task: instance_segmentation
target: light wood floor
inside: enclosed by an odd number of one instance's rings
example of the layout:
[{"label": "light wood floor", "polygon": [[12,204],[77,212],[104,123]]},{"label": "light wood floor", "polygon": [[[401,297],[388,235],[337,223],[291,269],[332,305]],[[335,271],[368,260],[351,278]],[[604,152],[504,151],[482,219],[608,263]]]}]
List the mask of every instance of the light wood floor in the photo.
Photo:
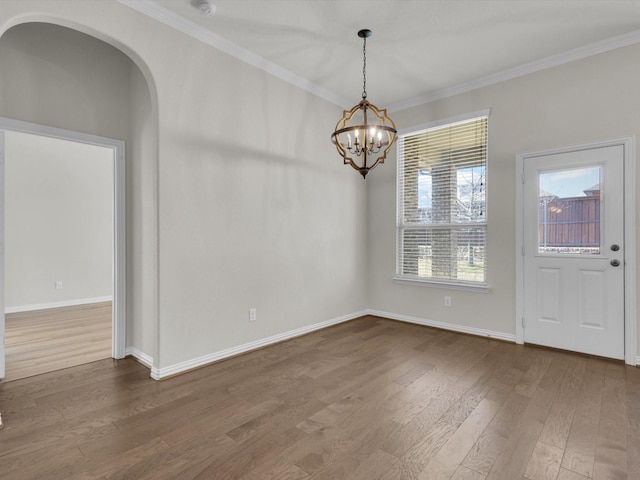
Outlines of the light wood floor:
[{"label": "light wood floor", "polygon": [[18,379],[79,365],[111,357],[112,340],[112,326],[111,302],[7,314],[5,318],[5,327],[6,381]]},{"label": "light wood floor", "polygon": [[300,480],[312,479],[403,480],[417,479],[494,480],[575,480],[640,479],[640,370],[618,362],[533,347],[522,346],[371,317],[365,317],[159,382],[150,379],[148,370],[132,360],[108,360],[0,385],[0,406],[6,426],[0,433],[0,470],[2,479],[149,479]]}]

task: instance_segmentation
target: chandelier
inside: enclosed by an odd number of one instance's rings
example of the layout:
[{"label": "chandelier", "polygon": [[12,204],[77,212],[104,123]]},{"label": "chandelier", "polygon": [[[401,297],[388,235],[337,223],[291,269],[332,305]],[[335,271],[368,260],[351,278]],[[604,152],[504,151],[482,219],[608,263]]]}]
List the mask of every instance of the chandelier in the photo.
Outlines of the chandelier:
[{"label": "chandelier", "polygon": [[397,136],[397,132],[394,122],[386,115],[386,109],[379,109],[374,105],[368,102],[366,88],[366,39],[372,35],[371,30],[363,29],[358,32],[358,36],[363,39],[363,83],[362,100],[350,110],[345,110],[332,135],[331,139],[345,163],[350,165],[360,173],[364,179],[369,171],[376,167],[379,163],[383,163],[390,148]]}]

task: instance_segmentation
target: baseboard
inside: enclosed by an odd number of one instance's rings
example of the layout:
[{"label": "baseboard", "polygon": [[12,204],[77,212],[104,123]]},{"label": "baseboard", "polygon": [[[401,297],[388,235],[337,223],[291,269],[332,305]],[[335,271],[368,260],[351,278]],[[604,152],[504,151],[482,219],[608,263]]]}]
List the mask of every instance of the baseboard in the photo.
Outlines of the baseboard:
[{"label": "baseboard", "polygon": [[[151,370],[151,377],[156,380],[160,380],[172,376],[244,353],[283,341],[364,316],[369,315],[457,332],[501,340],[515,343],[515,335],[483,329],[446,323],[412,316],[396,314],[377,310],[368,309],[362,311],[318,323],[249,343],[216,352],[160,369],[153,367],[153,358],[133,347],[127,347],[126,355],[131,356]],[[640,356],[637,356],[636,364],[640,367]]]},{"label": "baseboard", "polygon": [[483,329],[430,320],[422,318],[375,310],[366,310],[366,314],[400,321],[448,330],[456,332],[497,339],[515,343],[515,335]]},{"label": "baseboard", "polygon": [[40,304],[17,306],[5,308],[5,314],[16,313],[48,309],[81,305],[113,301],[113,296],[105,296],[103,297],[98,297],[79,299],[48,303]]},{"label": "baseboard", "polygon": [[640,368],[640,357],[639,355],[636,359],[636,366],[639,366]]},{"label": "baseboard", "polygon": [[209,354],[183,362],[166,367],[151,369],[151,377],[156,380],[159,380],[197,368],[244,353],[300,336],[318,330],[334,325],[342,323],[366,315],[366,311],[361,311],[304,327],[286,332],[245,344]]},{"label": "baseboard", "polygon": [[149,369],[153,369],[153,358],[150,356],[133,347],[127,347],[125,351],[125,356],[130,356],[134,357],[137,361]]}]

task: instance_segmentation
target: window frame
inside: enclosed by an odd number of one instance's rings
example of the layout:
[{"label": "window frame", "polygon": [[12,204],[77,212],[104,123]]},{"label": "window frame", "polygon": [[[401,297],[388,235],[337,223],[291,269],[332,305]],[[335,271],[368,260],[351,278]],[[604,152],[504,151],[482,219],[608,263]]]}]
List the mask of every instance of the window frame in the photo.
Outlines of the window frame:
[{"label": "window frame", "polygon": [[[396,198],[396,271],[393,279],[395,283],[430,287],[472,291],[486,293],[490,291],[488,280],[489,276],[489,265],[487,256],[488,234],[488,223],[485,217],[484,222],[475,222],[471,224],[484,228],[484,241],[485,255],[484,278],[483,282],[452,279],[442,279],[430,277],[420,277],[410,276],[402,273],[402,265],[404,254],[402,235],[406,227],[404,219],[404,193],[403,189],[404,171],[404,160],[401,156],[403,152],[399,143],[397,151]],[[423,131],[480,118],[487,117],[487,131],[490,113],[490,109],[477,111],[403,129],[398,132],[398,139],[408,135],[417,134]],[[426,223],[422,224],[428,228],[453,228],[471,225],[466,223],[446,224]],[[485,168],[485,216],[488,199],[487,183],[488,169],[488,130],[487,132],[487,154]],[[412,227],[417,226],[413,222]]]}]

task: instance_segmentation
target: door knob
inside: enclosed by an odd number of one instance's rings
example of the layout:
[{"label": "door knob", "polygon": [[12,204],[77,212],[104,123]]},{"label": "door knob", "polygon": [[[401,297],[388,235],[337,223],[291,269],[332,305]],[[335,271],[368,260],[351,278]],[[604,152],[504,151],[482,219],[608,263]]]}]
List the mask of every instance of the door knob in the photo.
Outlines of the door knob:
[{"label": "door knob", "polygon": [[616,244],[612,244],[610,248],[611,250],[615,252],[615,251],[619,251],[620,247],[620,246]]},{"label": "door knob", "polygon": [[615,267],[618,267],[620,265],[620,261],[616,259],[614,259],[610,261],[610,264]]}]

